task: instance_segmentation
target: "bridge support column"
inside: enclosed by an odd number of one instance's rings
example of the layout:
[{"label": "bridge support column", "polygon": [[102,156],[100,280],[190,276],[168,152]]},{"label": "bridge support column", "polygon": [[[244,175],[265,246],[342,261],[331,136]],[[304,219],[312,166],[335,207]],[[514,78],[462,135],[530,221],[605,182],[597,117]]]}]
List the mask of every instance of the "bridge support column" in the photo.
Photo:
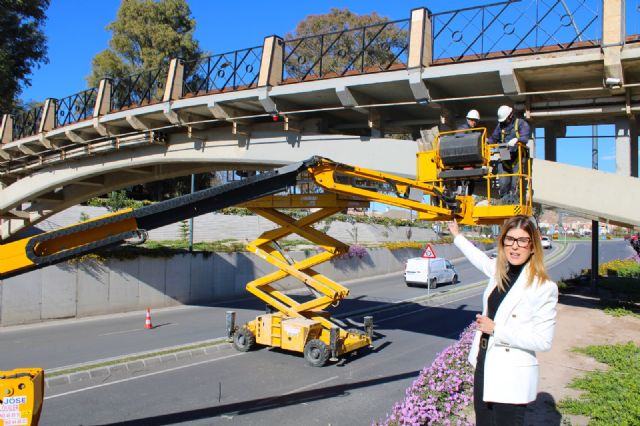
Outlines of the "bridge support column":
[{"label": "bridge support column", "polygon": [[[638,176],[637,157],[638,153],[637,146],[637,124],[634,119],[622,118],[615,121],[615,130],[616,138],[615,142],[616,150],[616,174],[626,176]],[[635,133],[635,149],[632,149],[633,145],[633,134]]]},{"label": "bridge support column", "polygon": [[173,58],[170,63],[163,98],[163,102],[165,102],[179,99],[182,97],[184,76],[184,65],[181,59],[177,58]]},{"label": "bridge support column", "polygon": [[625,42],[625,0],[608,0],[602,2],[603,7],[602,22],[603,37],[602,42],[604,58],[604,77],[606,85],[610,87],[614,87],[621,91],[620,87],[624,82],[624,78],[621,60],[621,54],[622,48]]},{"label": "bridge support column", "polygon": [[93,118],[96,118],[102,115],[109,113],[111,108],[111,84],[112,84],[110,79],[102,79],[99,83],[97,95],[93,113]]},{"label": "bridge support column", "polygon": [[408,60],[408,69],[426,67],[430,66],[432,59],[432,33],[431,12],[426,8],[419,8],[411,10],[411,17]]},{"label": "bridge support column", "polygon": [[432,59],[432,26],[430,12],[427,8],[420,8],[411,10],[411,22],[409,34],[408,64],[409,84],[415,99],[420,103],[428,103],[431,99],[429,91],[422,78],[422,72],[423,68],[430,66]]},{"label": "bridge support column", "polygon": [[630,152],[631,156],[630,160],[631,166],[631,176],[635,177],[639,177],[639,169],[638,158],[640,153],[638,144],[639,140],[639,132],[638,117],[633,115],[630,119]]},{"label": "bridge support column", "polygon": [[5,144],[11,142],[13,139],[13,116],[9,114],[4,114],[2,118],[0,129],[0,143]]},{"label": "bridge support column", "polygon": [[274,35],[271,36],[265,37],[263,47],[258,83],[258,87],[271,86],[277,86],[282,82],[284,51],[284,41],[281,37]]},{"label": "bridge support column", "polygon": [[40,134],[41,133],[49,131],[55,128],[55,124],[56,104],[56,100],[51,98],[47,98],[45,102],[43,109],[42,115],[38,130]]},{"label": "bridge support column", "polygon": [[550,161],[557,161],[557,137],[563,135],[565,127],[564,126],[560,127],[558,123],[554,123],[545,124],[544,131],[544,159]]}]

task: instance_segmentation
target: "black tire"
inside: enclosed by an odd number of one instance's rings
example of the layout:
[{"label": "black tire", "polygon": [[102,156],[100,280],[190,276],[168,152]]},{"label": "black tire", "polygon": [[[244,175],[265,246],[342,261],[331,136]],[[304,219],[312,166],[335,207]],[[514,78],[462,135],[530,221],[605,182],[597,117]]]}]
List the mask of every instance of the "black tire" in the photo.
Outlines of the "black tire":
[{"label": "black tire", "polygon": [[456,284],[458,282],[458,278],[457,274],[454,274],[452,281],[452,284]]},{"label": "black tire", "polygon": [[437,285],[437,280],[438,279],[434,278],[429,281],[428,286],[429,289],[436,289]]},{"label": "black tire", "polygon": [[242,327],[237,329],[233,336],[233,340],[232,344],[235,349],[242,352],[247,352],[252,349],[255,345],[255,337],[251,331],[246,327]]},{"label": "black tire", "polygon": [[312,366],[317,367],[321,367],[325,365],[330,355],[330,351],[329,347],[325,343],[318,339],[312,339],[305,345],[304,350],[304,356],[307,363]]}]

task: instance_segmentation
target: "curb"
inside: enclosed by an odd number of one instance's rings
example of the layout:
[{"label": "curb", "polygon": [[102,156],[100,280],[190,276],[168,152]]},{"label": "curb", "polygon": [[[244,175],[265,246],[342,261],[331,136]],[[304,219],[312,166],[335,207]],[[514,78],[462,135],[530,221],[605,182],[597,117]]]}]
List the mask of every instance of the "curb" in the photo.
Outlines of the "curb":
[{"label": "curb", "polygon": [[[211,345],[191,349],[179,350],[183,347],[198,345],[198,343],[182,346],[161,349],[151,352],[146,352],[81,364],[67,366],[49,370],[45,372],[45,389],[50,389],[57,386],[76,383],[97,378],[105,378],[113,374],[126,372],[134,374],[150,367],[154,367],[164,363],[194,358],[206,355],[210,355],[221,352],[224,348],[230,348],[231,344],[227,342],[225,338],[221,338],[199,343],[205,345],[208,341]],[[81,370],[48,377],[47,374],[54,374],[59,371]],[[130,361],[117,362],[119,359],[138,358]],[[169,353],[162,353],[168,351],[176,351]],[[107,363],[112,365],[99,365]]]}]

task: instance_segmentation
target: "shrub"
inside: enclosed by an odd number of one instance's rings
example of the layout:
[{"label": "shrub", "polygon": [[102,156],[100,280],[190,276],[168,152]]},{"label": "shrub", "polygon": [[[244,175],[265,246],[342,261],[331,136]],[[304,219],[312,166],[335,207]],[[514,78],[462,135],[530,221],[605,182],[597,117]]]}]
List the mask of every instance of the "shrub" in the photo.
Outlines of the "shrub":
[{"label": "shrub", "polygon": [[467,359],[475,330],[473,323],[462,332],[458,341],[441,352],[430,366],[422,370],[419,376],[407,390],[405,400],[395,404],[390,415],[382,423],[373,423],[380,426],[449,424],[447,425],[472,425],[465,413],[472,400],[473,390],[473,367],[468,363]]},{"label": "shrub", "polygon": [[361,259],[362,258],[367,254],[367,252],[366,248],[359,245],[351,245],[349,248],[348,252],[343,254],[340,258],[352,258],[357,257]]},{"label": "shrub", "polygon": [[382,247],[386,248],[390,250],[395,250],[407,248],[418,249],[423,249],[426,243],[422,242],[386,242],[382,244]]},{"label": "shrub", "polygon": [[618,259],[607,262],[600,264],[598,272],[601,276],[610,275],[632,278],[640,278],[640,263],[639,263],[632,259]]}]

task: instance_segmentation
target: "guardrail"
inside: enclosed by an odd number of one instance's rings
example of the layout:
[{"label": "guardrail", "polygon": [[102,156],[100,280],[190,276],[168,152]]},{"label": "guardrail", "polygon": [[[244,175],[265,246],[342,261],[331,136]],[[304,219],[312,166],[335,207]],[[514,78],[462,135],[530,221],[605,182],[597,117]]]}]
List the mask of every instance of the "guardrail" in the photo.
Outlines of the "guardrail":
[{"label": "guardrail", "polygon": [[111,89],[111,103],[110,110],[115,111],[136,106],[140,106],[161,101],[164,94],[164,87],[168,73],[168,63],[164,63],[156,68],[147,70],[119,79],[114,80]]},{"label": "guardrail", "polygon": [[13,139],[15,140],[35,135],[39,132],[39,128],[44,109],[44,105],[40,105],[25,111],[22,111],[16,114],[13,121]]},{"label": "guardrail", "polygon": [[283,82],[294,82],[335,77],[396,69],[406,68],[408,60],[409,32],[409,19],[401,20],[370,25],[359,28],[350,29],[295,39],[284,40],[284,57]]},{"label": "guardrail", "polygon": [[238,90],[256,87],[259,75],[263,46],[258,46],[201,58],[191,61],[184,61],[184,78],[182,96],[195,96],[212,92],[221,92],[229,90]]},{"label": "guardrail", "polygon": [[585,0],[574,0],[570,6],[566,0],[527,0],[496,3],[483,6],[466,8],[432,15],[433,35],[433,61],[459,62],[499,57],[538,53],[551,46],[557,46],[563,50],[600,45],[602,25],[601,8],[589,6]]},{"label": "guardrail", "polygon": [[97,88],[94,87],[64,98],[56,100],[55,115],[55,127],[59,127],[71,124],[89,118],[93,115],[97,94]]}]

